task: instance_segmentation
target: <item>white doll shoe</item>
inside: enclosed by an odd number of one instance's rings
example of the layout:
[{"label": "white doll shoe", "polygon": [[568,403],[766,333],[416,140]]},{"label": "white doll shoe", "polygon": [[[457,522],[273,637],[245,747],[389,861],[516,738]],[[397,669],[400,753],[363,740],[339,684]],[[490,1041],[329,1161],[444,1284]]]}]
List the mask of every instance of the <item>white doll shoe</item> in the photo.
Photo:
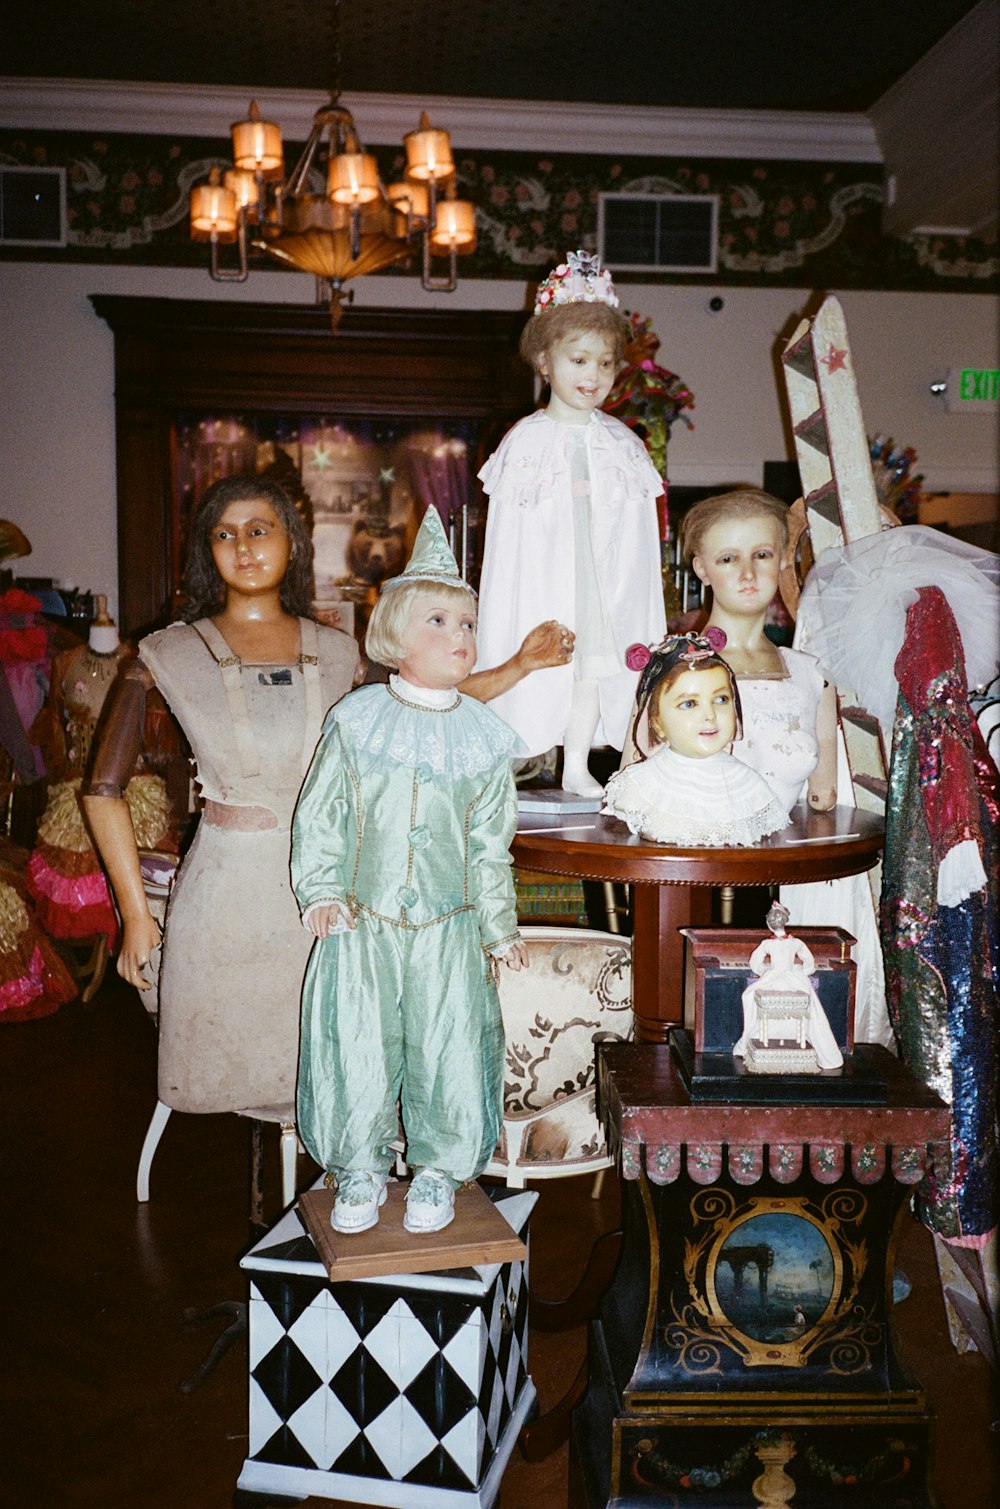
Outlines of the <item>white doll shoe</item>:
[{"label": "white doll shoe", "polygon": [[350,1170],[339,1176],[336,1196],[330,1220],[333,1229],[345,1234],[355,1234],[370,1229],[378,1222],[380,1209],[387,1197],[388,1174],[364,1171]]},{"label": "white doll shoe", "polygon": [[406,1230],[416,1233],[428,1233],[441,1230],[453,1221],[455,1189],[447,1176],[437,1170],[428,1168],[422,1170],[412,1179],[406,1198],[406,1209],[403,1223]]}]

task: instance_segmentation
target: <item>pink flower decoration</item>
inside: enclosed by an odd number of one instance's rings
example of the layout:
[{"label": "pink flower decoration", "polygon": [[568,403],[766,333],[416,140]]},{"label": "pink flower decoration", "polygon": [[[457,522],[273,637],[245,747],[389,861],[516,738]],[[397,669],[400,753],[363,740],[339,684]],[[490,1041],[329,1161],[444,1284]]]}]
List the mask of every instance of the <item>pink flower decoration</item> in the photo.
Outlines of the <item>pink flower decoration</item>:
[{"label": "pink flower decoration", "polygon": [[633,671],[640,672],[645,669],[651,658],[651,652],[647,645],[641,643],[637,643],[628,647],[625,657],[627,668]]},{"label": "pink flower decoration", "polygon": [[713,650],[717,653],[723,649],[727,642],[727,636],[724,631],[716,626],[710,626],[705,630],[704,637],[707,641]]}]

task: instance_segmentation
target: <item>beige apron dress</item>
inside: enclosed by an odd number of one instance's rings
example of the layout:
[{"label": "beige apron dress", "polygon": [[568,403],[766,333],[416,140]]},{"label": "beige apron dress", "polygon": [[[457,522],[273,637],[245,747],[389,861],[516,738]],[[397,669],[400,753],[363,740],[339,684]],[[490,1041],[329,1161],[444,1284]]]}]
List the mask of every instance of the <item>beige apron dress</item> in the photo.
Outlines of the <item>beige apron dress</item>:
[{"label": "beige apron dress", "polygon": [[295,1097],[300,989],[312,939],[301,923],[289,879],[290,826],[298,791],[319,737],[326,710],[350,689],[359,654],[352,638],[302,619],[299,663],[288,666],[242,664],[209,619],[190,625],[174,625],[141,641],[139,653],[190,742],[206,807],[171,894],[166,919],[160,980],[159,1100],[173,1109],[191,1112],[240,1112],[272,1119],[291,1118]]}]

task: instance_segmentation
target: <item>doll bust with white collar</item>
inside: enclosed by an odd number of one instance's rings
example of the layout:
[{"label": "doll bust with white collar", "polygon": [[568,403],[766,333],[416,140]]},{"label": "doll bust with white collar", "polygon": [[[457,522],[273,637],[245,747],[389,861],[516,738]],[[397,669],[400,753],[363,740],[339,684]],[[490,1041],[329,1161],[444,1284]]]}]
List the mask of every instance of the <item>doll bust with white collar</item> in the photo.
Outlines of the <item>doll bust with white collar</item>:
[{"label": "doll bust with white collar", "polygon": [[[622,819],[633,833],[652,841],[678,847],[746,847],[785,826],[786,812],[762,777],[733,757],[731,748],[741,731],[739,696],[734,676],[718,652],[725,639],[713,630],[707,635],[669,635],[655,646],[636,645],[629,650],[629,665],[641,671],[633,736],[640,758],[614,775],[607,785],[603,813]],[[650,756],[641,752],[651,746]]]}]

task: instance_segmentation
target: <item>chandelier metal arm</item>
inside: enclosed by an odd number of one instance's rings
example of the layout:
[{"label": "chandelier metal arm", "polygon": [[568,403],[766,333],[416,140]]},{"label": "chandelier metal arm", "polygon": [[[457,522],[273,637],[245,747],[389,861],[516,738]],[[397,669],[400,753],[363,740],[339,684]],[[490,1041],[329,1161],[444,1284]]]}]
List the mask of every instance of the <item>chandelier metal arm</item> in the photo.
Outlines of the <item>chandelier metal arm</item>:
[{"label": "chandelier metal arm", "polygon": [[422,237],[422,252],[421,285],[425,291],[442,292],[453,292],[457,286],[457,254],[453,244],[449,250],[449,274],[447,278],[434,277],[431,270],[432,262],[432,234],[437,221],[437,191],[436,184],[432,179],[428,186],[428,211]]},{"label": "chandelier metal arm", "polygon": [[247,281],[249,273],[248,259],[247,214],[246,208],[241,206],[238,212],[237,233],[238,265],[232,269],[220,267],[219,254],[220,237],[213,235],[210,242],[210,275],[214,281],[240,283]]},{"label": "chandelier metal arm", "polygon": [[[308,176],[324,134],[329,128],[333,131],[354,131],[354,123],[351,112],[332,101],[316,111],[309,137],[295,167],[282,186],[285,197],[294,197],[308,190]],[[336,138],[331,135],[331,147]]]}]

